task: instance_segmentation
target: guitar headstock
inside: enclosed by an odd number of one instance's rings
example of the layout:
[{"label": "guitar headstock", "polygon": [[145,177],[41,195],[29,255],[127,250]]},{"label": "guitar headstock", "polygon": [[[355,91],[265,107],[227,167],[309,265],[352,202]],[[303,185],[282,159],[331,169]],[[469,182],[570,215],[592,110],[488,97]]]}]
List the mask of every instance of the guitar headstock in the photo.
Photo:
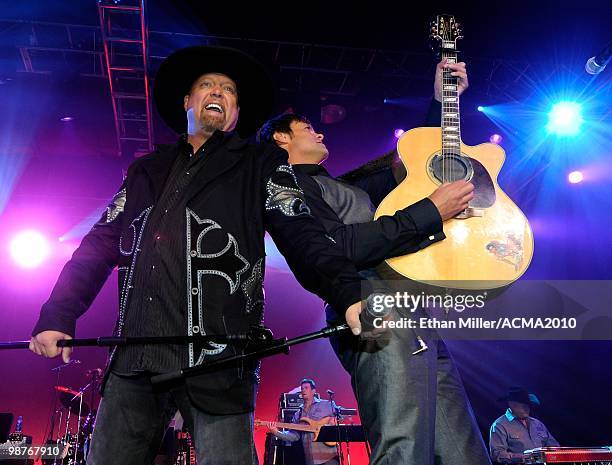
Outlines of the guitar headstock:
[{"label": "guitar headstock", "polygon": [[462,26],[456,20],[453,15],[438,15],[434,21],[432,21],[430,31],[430,44],[432,49],[439,55],[443,51],[457,51],[457,41],[463,38]]}]

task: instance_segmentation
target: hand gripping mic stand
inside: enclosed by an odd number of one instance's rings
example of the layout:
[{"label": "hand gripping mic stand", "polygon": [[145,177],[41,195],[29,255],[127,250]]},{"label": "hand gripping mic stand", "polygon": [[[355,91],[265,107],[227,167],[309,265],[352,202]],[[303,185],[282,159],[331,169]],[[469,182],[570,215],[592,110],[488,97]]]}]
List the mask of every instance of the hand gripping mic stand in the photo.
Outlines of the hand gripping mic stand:
[{"label": "hand gripping mic stand", "polygon": [[[327,327],[320,330],[290,339],[284,338],[274,339],[272,333],[268,328],[260,327],[253,329],[250,333],[221,335],[174,336],[138,337],[107,337],[61,340],[57,342],[57,347],[81,347],[85,346],[106,347],[145,344],[185,344],[197,342],[205,342],[250,343],[250,350],[245,350],[240,354],[221,358],[192,367],[186,367],[176,371],[151,377],[152,384],[157,384],[175,381],[185,378],[194,376],[241,361],[263,358],[281,353],[288,354],[291,346],[300,344],[320,338],[326,338],[332,335],[349,329],[347,323],[335,326]],[[17,349],[25,349],[29,348],[30,341],[17,341],[15,342],[0,342],[0,350]]]}]

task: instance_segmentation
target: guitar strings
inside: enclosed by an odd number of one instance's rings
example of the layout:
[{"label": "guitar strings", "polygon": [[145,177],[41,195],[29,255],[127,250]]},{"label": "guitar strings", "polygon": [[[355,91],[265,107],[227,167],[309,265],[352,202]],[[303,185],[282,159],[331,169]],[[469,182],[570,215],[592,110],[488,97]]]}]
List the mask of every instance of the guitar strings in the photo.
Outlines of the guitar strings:
[{"label": "guitar strings", "polygon": [[[457,179],[455,179],[455,174],[452,169],[453,163],[454,146],[460,147],[460,133],[459,110],[458,85],[458,77],[451,75],[452,70],[443,69],[442,84],[442,182],[452,182],[459,179],[460,173],[457,173]],[[457,54],[455,51],[451,52],[442,51],[442,59],[451,59],[452,63],[457,63]],[[457,136],[457,143],[449,137],[445,137],[451,134]],[[457,130],[448,131],[449,125]],[[454,101],[446,100],[453,97]],[[453,113],[453,117],[448,115]]]}]

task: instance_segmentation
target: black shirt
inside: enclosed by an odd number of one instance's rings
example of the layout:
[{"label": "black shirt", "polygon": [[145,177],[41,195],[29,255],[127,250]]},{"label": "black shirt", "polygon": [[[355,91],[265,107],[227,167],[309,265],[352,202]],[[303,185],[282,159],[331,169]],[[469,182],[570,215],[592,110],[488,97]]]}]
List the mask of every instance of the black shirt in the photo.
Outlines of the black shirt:
[{"label": "black shirt", "polygon": [[[160,197],[151,213],[143,234],[141,247],[143,252],[136,263],[133,294],[126,314],[123,336],[172,336],[184,334],[186,326],[185,317],[186,300],[183,288],[185,242],[184,238],[187,188],[199,170],[204,168],[217,149],[231,138],[231,133],[216,131],[194,155],[192,147],[183,136],[179,142],[177,155]],[[187,365],[186,345],[133,345],[118,348],[113,365],[113,371],[125,374],[142,371],[160,373],[176,370]]]},{"label": "black shirt", "polygon": [[[295,164],[293,168],[306,197],[306,201],[315,217],[321,222],[328,234],[338,245],[359,270],[364,270],[375,266],[389,258],[415,252],[445,238],[442,226],[442,220],[435,205],[427,198],[398,211],[393,215],[380,217],[373,221],[373,205],[377,206],[391,190],[398,186],[389,167],[376,170],[349,183],[333,177],[320,165],[304,164]],[[440,124],[441,103],[432,99],[424,126],[435,126]]]},{"label": "black shirt", "polygon": [[[421,249],[444,238],[441,216],[431,200],[427,198],[398,211],[393,216],[382,216],[374,221],[370,196],[363,189],[331,177],[326,170],[318,165],[297,164],[293,167],[312,213],[321,223],[329,235],[356,266],[358,270],[364,270],[375,266],[388,258],[407,254]],[[390,189],[391,185],[396,185],[389,170],[373,174],[378,180],[372,184],[383,184]]]}]

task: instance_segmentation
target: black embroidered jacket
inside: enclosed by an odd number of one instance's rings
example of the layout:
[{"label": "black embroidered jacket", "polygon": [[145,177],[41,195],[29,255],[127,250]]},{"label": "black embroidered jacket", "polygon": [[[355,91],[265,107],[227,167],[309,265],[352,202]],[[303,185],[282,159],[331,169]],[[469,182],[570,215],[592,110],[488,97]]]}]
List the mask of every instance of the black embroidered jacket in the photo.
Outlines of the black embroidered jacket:
[{"label": "black embroidered jacket", "polygon": [[[211,158],[186,187],[188,199],[184,211],[184,229],[179,232],[184,245],[181,252],[182,274],[176,281],[182,284],[181,301],[176,303],[176,310],[184,312],[184,335],[242,333],[261,323],[263,313],[264,233],[268,231],[301,284],[338,308],[346,308],[361,298],[361,281],[353,265],[325,234],[323,228],[312,216],[287,160],[287,152],[271,145],[253,145],[235,135],[230,135],[216,148]],[[55,330],[74,335],[77,318],[86,311],[113,269],[119,267],[119,313],[114,333],[121,335],[134,290],[136,262],[149,252],[143,245],[155,242],[143,239],[143,234],[154,234],[145,227],[155,208],[180,149],[180,143],[162,148],[134,162],[129,169],[125,181],[99,221],[85,237],[71,259],[65,266],[48,300],[44,305],[33,335],[45,330]],[[257,382],[254,363],[229,368],[187,379],[187,387],[192,401],[200,408],[211,413],[226,414],[253,410]],[[234,354],[236,348],[222,344],[195,344],[188,346],[186,365],[193,365]]]}]

